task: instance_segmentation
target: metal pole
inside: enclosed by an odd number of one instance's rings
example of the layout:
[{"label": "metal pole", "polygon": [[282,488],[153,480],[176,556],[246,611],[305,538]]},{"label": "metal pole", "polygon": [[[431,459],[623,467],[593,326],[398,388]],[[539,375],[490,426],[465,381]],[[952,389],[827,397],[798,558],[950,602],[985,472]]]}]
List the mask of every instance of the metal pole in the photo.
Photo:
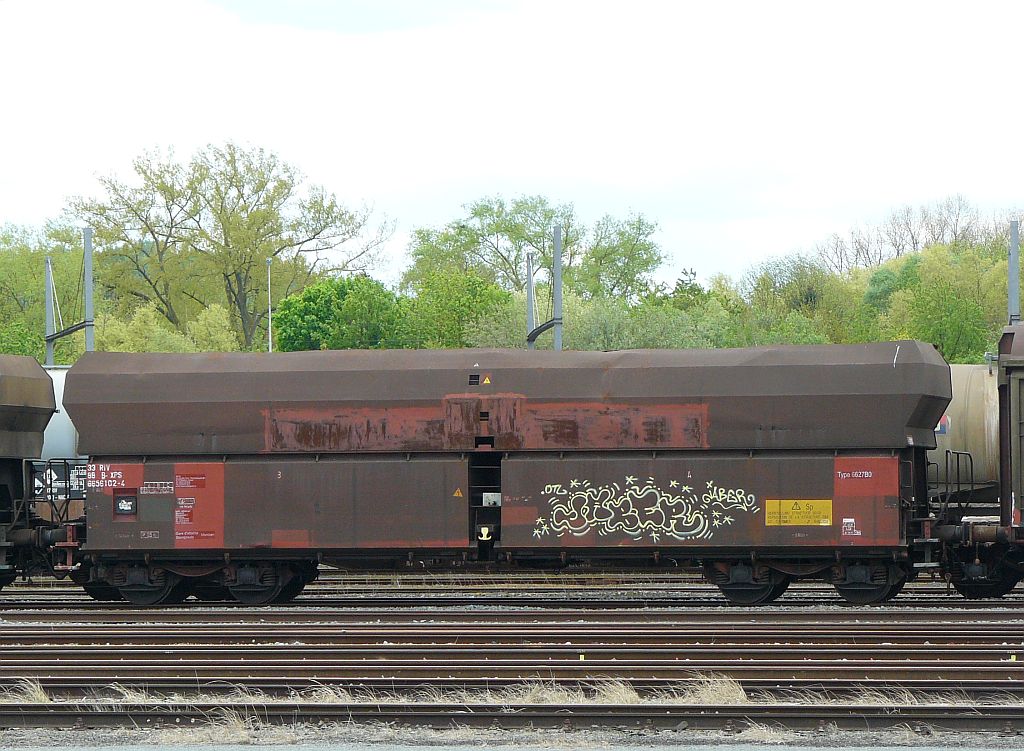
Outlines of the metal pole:
[{"label": "metal pole", "polygon": [[94,310],[93,291],[93,230],[90,226],[83,229],[84,253],[84,297],[85,351],[90,352],[95,350]]},{"label": "metal pole", "polygon": [[1008,288],[1008,315],[1010,326],[1019,323],[1021,319],[1020,302],[1020,269],[1019,236],[1019,220],[1013,220],[1010,225],[1009,269]]},{"label": "metal pole", "polygon": [[44,276],[45,290],[45,317],[46,349],[45,364],[48,366],[54,366],[54,341],[50,338],[55,332],[55,327],[53,307],[53,283],[51,259],[48,255],[45,260],[45,272]]},{"label": "metal pole", "polygon": [[527,286],[526,290],[527,298],[527,304],[526,325],[528,338],[527,341],[527,348],[531,350],[535,349],[535,342],[529,338],[529,334],[534,331],[535,325],[534,278],[533,259],[534,261],[533,253],[527,253]]},{"label": "metal pole", "polygon": [[267,269],[268,295],[268,352],[273,353],[272,328],[272,305],[271,282],[271,267],[272,259],[268,257],[266,261]]},{"label": "metal pole", "polygon": [[553,293],[554,350],[558,351],[562,350],[562,327],[563,323],[562,312],[562,265],[561,261],[562,247],[562,231],[560,225],[556,225],[554,229],[554,242],[553,275],[552,281]]}]

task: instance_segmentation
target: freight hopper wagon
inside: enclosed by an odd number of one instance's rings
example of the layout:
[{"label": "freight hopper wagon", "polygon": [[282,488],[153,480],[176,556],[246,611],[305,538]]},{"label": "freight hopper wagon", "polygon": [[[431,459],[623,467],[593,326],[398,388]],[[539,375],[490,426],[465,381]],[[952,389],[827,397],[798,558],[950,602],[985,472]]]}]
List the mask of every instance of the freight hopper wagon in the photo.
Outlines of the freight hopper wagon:
[{"label": "freight hopper wagon", "polygon": [[931,345],[905,341],[879,344],[686,351],[561,352],[484,350],[434,351],[338,351],[267,354],[85,354],[68,376],[64,400],[90,459],[79,577],[95,596],[124,597],[137,604],[169,603],[190,593],[256,604],[290,599],[314,576],[318,562],[363,569],[485,566],[658,568],[698,564],[732,602],[756,603],[774,600],[796,578],[824,578],[849,602],[885,601],[931,559],[925,450],[935,446],[933,430],[950,399],[950,370]]},{"label": "freight hopper wagon", "polygon": [[[33,459],[38,459],[42,448],[44,431],[55,410],[54,390],[50,378],[34,358],[0,354],[0,587],[10,584],[19,573],[32,573],[36,572],[66,574],[67,568],[54,571],[46,551],[66,542],[67,527],[52,528],[51,524],[37,515],[37,505],[32,497],[36,477]],[[55,509],[50,518],[61,518],[62,511]],[[44,482],[44,477],[40,476],[37,481]]]}]

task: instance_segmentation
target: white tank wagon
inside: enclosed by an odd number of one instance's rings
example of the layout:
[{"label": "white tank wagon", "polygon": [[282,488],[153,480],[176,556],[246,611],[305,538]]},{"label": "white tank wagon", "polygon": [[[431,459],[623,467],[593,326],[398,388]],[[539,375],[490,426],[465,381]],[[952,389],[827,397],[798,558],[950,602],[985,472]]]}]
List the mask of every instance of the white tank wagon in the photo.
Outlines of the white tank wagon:
[{"label": "white tank wagon", "polygon": [[953,398],[935,430],[937,447],[929,453],[931,484],[936,495],[942,499],[970,503],[996,502],[999,492],[999,443],[998,374],[995,366],[983,365],[954,364],[950,366]]},{"label": "white tank wagon", "polygon": [[45,430],[41,458],[45,459],[86,458],[77,451],[78,435],[76,429],[63,405],[63,397],[65,378],[70,366],[48,366],[44,368],[52,380],[56,406],[56,410]]}]

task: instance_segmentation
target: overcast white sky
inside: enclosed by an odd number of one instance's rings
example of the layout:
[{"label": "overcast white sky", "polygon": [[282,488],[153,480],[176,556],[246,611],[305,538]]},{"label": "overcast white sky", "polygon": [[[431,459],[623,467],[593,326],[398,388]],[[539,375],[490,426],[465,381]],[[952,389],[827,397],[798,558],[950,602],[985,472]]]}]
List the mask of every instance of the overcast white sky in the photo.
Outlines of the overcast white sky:
[{"label": "overcast white sky", "polygon": [[572,202],[583,220],[638,211],[660,223],[659,241],[669,257],[663,279],[693,266],[702,280],[719,271],[735,276],[764,258],[807,249],[832,232],[879,221],[897,205],[929,203],[958,192],[987,212],[1019,206],[1023,2],[602,2],[486,0],[151,0],[0,0],[0,223],[37,224],[60,213],[69,195],[96,193],[96,174],[127,174],[132,158],[147,148],[172,146],[183,157],[205,144],[228,140],[270,148],[351,204],[368,203],[399,223],[383,278],[393,279],[412,227],[444,224],[460,215],[462,205],[485,195],[542,194],[557,202]]}]

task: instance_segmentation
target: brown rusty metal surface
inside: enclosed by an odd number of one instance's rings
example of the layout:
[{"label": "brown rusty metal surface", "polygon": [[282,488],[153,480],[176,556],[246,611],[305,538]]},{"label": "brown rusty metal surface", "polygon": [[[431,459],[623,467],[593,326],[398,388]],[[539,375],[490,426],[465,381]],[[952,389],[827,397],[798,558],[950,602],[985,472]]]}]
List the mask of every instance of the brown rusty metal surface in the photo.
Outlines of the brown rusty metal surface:
[{"label": "brown rusty metal surface", "polygon": [[[460,395],[445,396],[436,408],[358,406],[329,409],[322,407],[267,409],[267,446],[274,451],[336,452],[394,450],[474,450],[477,437],[494,437],[496,450],[642,447],[707,448],[702,429],[707,422],[705,405],[677,404],[649,405],[607,402],[532,403],[520,394],[497,394],[488,396]],[[489,415],[486,421],[479,419],[482,413]]]},{"label": "brown rusty metal surface", "polygon": [[55,410],[55,403],[52,380],[34,358],[11,355],[0,355],[0,456],[14,458],[34,458],[40,456],[45,428]]},{"label": "brown rusty metal surface", "polygon": [[[468,546],[468,464],[463,460],[429,457],[382,457],[299,459],[215,462],[165,462],[93,464],[89,467],[87,504],[88,550],[140,550],[269,549],[277,551],[462,548]],[[130,499],[134,513],[118,513],[118,501]]]},{"label": "brown rusty metal surface", "polygon": [[933,429],[950,398],[949,369],[930,345],[906,341],[876,344],[779,347],[721,350],[658,350],[607,352],[529,352],[513,350],[336,351],[268,354],[148,354],[86,353],[69,372],[64,402],[79,431],[81,450],[92,455],[169,455],[473,450],[482,439],[500,450],[901,448],[907,445],[934,447]]},{"label": "brown rusty metal surface", "polygon": [[504,548],[566,548],[651,547],[663,550],[674,548],[839,548],[857,546],[892,547],[900,545],[898,457],[892,456],[845,456],[794,454],[746,456],[688,453],[641,457],[625,455],[567,454],[562,458],[515,456],[503,462],[502,544]]}]

